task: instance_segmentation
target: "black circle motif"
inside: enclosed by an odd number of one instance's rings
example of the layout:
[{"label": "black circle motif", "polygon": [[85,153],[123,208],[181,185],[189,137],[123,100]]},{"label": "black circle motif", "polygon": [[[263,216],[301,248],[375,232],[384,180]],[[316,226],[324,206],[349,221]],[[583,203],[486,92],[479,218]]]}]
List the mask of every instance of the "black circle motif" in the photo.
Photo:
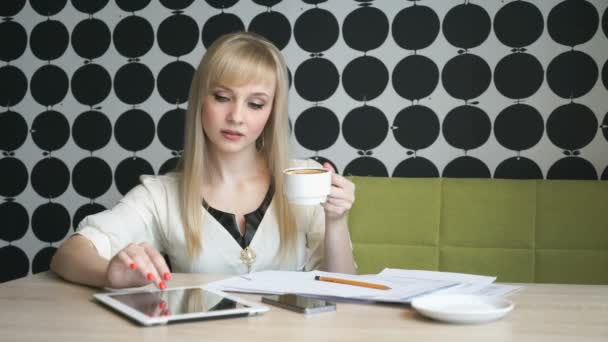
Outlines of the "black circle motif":
[{"label": "black circle motif", "polygon": [[112,184],[112,172],[110,166],[103,160],[97,157],[92,156],[80,160],[75,166],[73,170],[72,184],[76,192],[83,197],[94,199],[102,195],[108,191]]},{"label": "black circle motif", "polygon": [[214,41],[221,36],[228,33],[235,32],[244,31],[245,27],[240,18],[234,14],[222,12],[222,13],[213,16],[204,23],[201,35],[202,42],[205,48],[209,48]]},{"label": "black circle motif", "polygon": [[486,40],[490,33],[491,29],[491,20],[485,9],[475,4],[468,3],[458,5],[450,9],[443,19],[443,25],[442,29],[444,35],[451,45],[464,49],[468,49],[479,46]]},{"label": "black circle motif", "polygon": [[3,270],[0,274],[0,283],[16,279],[27,276],[29,271],[29,260],[25,252],[18,247],[11,245],[0,247],[0,260],[3,266]]},{"label": "black circle motif", "polygon": [[31,82],[31,93],[33,98],[40,104],[44,106],[52,106],[61,102],[66,96],[69,86],[69,80],[65,71],[57,66],[48,63],[37,70],[32,77]]},{"label": "black circle motif", "polygon": [[187,101],[191,81],[195,70],[189,63],[182,61],[174,61],[163,67],[158,75],[157,82],[157,88],[162,98],[167,102],[171,104],[180,104]]},{"label": "black circle motif", "polygon": [[2,175],[0,178],[0,195],[5,197],[12,198],[23,192],[27,185],[28,181],[28,171],[24,163],[19,159],[11,157],[6,157],[1,159],[0,160],[0,171]]},{"label": "black circle motif", "polygon": [[91,152],[102,148],[107,145],[111,138],[112,134],[112,127],[109,118],[104,114],[97,111],[86,111],[78,116],[74,121],[72,129],[72,135],[75,142],[80,148]]},{"label": "black circle motif", "polygon": [[608,60],[607,60],[603,67],[602,74],[602,81],[604,85],[604,86],[608,91]]},{"label": "black circle motif", "polygon": [[442,177],[457,178],[490,178],[491,174],[489,168],[480,160],[476,158],[469,156],[462,156],[456,158],[448,163],[443,170]]},{"label": "black circle motif", "polygon": [[536,93],[542,84],[544,77],[543,69],[541,63],[532,55],[525,53],[514,53],[506,56],[497,63],[494,73],[494,80],[497,90],[503,95],[512,99],[523,99],[531,96]]},{"label": "black circle motif", "polygon": [[283,0],[253,0],[253,2],[259,5],[267,7],[271,7],[274,6],[282,1]]},{"label": "black circle motif", "polygon": [[24,28],[19,23],[12,21],[7,21],[0,23],[0,35],[2,37],[2,48],[0,51],[0,60],[2,61],[9,62],[18,58],[24,53],[27,45],[27,34]]},{"label": "black circle motif", "polygon": [[573,47],[577,45],[582,44],[590,40],[598,29],[599,21],[599,15],[593,4],[583,0],[565,0],[556,5],[550,12],[547,18],[547,26],[549,34],[554,41],[560,44]]},{"label": "black circle motif", "polygon": [[8,111],[0,113],[0,150],[5,151],[13,151],[22,146],[26,139],[28,134],[28,128],[27,123],[21,114],[13,111]]},{"label": "black circle motif", "polygon": [[38,252],[34,257],[32,264],[32,273],[35,274],[48,271],[50,268],[50,263],[52,258],[57,250],[57,247],[48,246],[50,247],[45,247]]},{"label": "black circle motif", "polygon": [[353,160],[346,166],[343,172],[343,175],[348,176],[357,176],[380,177],[388,177],[388,171],[385,165],[379,160],[375,158],[366,156],[367,157],[360,157]]},{"label": "black circle motif", "polygon": [[53,1],[43,0],[30,0],[30,4],[33,9],[40,15],[49,17],[58,14],[65,6],[68,0],[57,0]]},{"label": "black circle motif", "polygon": [[3,17],[12,17],[21,11],[24,7],[26,3],[26,0],[16,0],[12,1],[4,1],[0,2],[0,16]]},{"label": "black circle motif", "polygon": [[68,120],[63,114],[53,110],[49,110],[38,115],[34,120],[32,124],[31,134],[35,144],[40,148],[46,151],[53,151],[58,150],[66,144],[70,136],[70,128]]},{"label": "black circle motif", "polygon": [[[514,151],[520,151],[528,149],[534,146],[539,142],[543,135],[544,129],[544,124],[542,116],[534,107],[522,103],[512,105],[504,109],[497,117],[494,124],[494,133],[498,142],[504,147]],[[523,162],[518,162],[517,165],[523,165]]]},{"label": "black circle motif", "polygon": [[297,19],[294,26],[294,37],[299,46],[304,50],[311,53],[318,53],[327,50],[337,42],[340,30],[338,21],[332,13],[324,9],[318,8],[312,8],[301,14]]},{"label": "black circle motif", "polygon": [[311,58],[300,64],[296,70],[294,78],[295,89],[302,98],[312,102],[320,102],[332,96],[336,90],[339,84],[339,80],[340,76],[336,67],[332,62],[324,58]]},{"label": "black circle motif", "polygon": [[100,57],[108,50],[111,42],[111,32],[107,25],[101,20],[94,18],[89,18],[79,22],[72,32],[71,43],[76,53],[81,57],[89,60]]},{"label": "black circle motif", "polygon": [[343,135],[347,143],[354,148],[363,151],[369,151],[379,146],[387,137],[389,126],[388,120],[384,113],[379,109],[373,106],[363,105],[363,106],[355,108],[348,113],[344,119],[342,125],[342,129]]},{"label": "black circle motif", "polygon": [[154,76],[151,70],[145,65],[141,63],[129,63],[122,66],[116,73],[114,80],[114,89],[117,96],[124,103],[132,105],[139,104],[148,99],[153,92],[155,83]]},{"label": "black circle motif", "polygon": [[34,167],[31,174],[31,184],[34,190],[41,196],[47,198],[56,198],[63,194],[68,188],[70,180],[70,171],[64,162],[54,157],[48,157],[39,161]]},{"label": "black circle motif", "polygon": [[93,14],[104,8],[110,0],[71,0],[72,6],[79,11],[88,14]]},{"label": "black circle motif", "polygon": [[107,209],[102,205],[97,203],[88,203],[78,208],[73,217],[73,225],[75,231],[83,219],[88,216],[89,216],[103,211]]},{"label": "black circle motif", "polygon": [[554,58],[550,63],[547,69],[547,81],[552,91],[560,97],[568,99],[577,98],[586,94],[593,88],[598,78],[598,67],[592,57],[583,52],[572,50],[563,53]]},{"label": "black circle motif", "polygon": [[174,157],[167,160],[163,163],[159,169],[158,173],[159,175],[163,175],[169,172],[172,172],[176,170],[178,166],[178,163],[180,159],[179,157]]},{"label": "black circle motif", "polygon": [[392,177],[423,178],[432,178],[439,177],[439,172],[437,168],[431,161],[427,159],[422,157],[416,156],[404,160],[397,165],[393,172]]},{"label": "black circle motif", "polygon": [[122,55],[128,58],[137,58],[143,56],[152,48],[154,41],[154,31],[151,24],[145,19],[138,16],[132,15],[124,18],[115,26],[113,33],[113,40],[117,51]]},{"label": "black circle motif", "polygon": [[116,3],[118,7],[122,10],[126,12],[133,12],[141,10],[145,8],[149,4],[151,0],[116,0]]},{"label": "black circle motif", "polygon": [[0,215],[3,219],[3,228],[0,232],[0,239],[10,242],[19,240],[27,233],[29,222],[29,216],[27,211],[20,203],[10,201],[12,202],[6,202],[0,203]]},{"label": "black circle motif", "polygon": [[221,9],[230,8],[240,0],[205,0],[209,5],[217,9]]},{"label": "black circle motif", "polygon": [[320,151],[330,147],[338,140],[340,129],[340,122],[336,115],[330,110],[324,107],[319,106],[315,106],[307,109],[299,115],[295,122],[295,136],[300,145],[312,151]]},{"label": "black circle motif", "polygon": [[494,19],[494,31],[498,39],[505,45],[514,48],[519,48],[530,45],[536,41],[542,34],[544,27],[544,20],[541,11],[532,3],[525,1],[514,1],[506,4],[498,11]]},{"label": "black circle motif", "polygon": [[345,68],[342,74],[342,83],[347,94],[352,98],[359,101],[370,101],[382,94],[388,84],[389,74],[387,67],[377,58],[370,56],[360,56],[348,63]]},{"label": "black circle motif", "polygon": [[[488,139],[491,133],[491,122],[487,114],[479,108],[473,106],[465,105],[454,108],[448,113],[443,122],[443,134],[447,142],[452,146],[467,151],[482,146]],[[464,163],[468,164],[472,163],[466,159]],[[459,165],[460,161],[453,161]]]},{"label": "black circle motif", "polygon": [[161,4],[165,7],[172,10],[181,10],[186,8],[191,5],[194,1],[195,0],[160,0]]},{"label": "black circle motif", "polygon": [[479,96],[488,89],[492,77],[490,68],[485,60],[473,54],[462,54],[453,58],[446,63],[442,72],[442,83],[445,89],[452,97],[463,100],[467,100],[475,98]]},{"label": "black circle motif", "polygon": [[287,46],[291,37],[291,26],[289,20],[284,15],[279,12],[272,11],[268,11],[257,15],[250,22],[248,30],[259,34],[265,37],[276,45],[281,50]]},{"label": "black circle motif", "polygon": [[111,77],[107,70],[101,66],[96,64],[87,64],[76,70],[72,77],[71,86],[72,93],[78,102],[84,105],[93,106],[103,101],[110,93],[112,86],[112,82]]},{"label": "black circle motif", "polygon": [[139,178],[142,175],[154,175],[154,171],[150,163],[143,159],[138,157],[130,157],[120,162],[116,168],[114,176],[116,186],[120,193],[123,195],[127,194],[131,189],[140,183]]},{"label": "black circle motif", "polygon": [[[398,143],[405,148],[416,151],[428,147],[434,143],[438,137],[440,132],[440,124],[438,116],[428,107],[420,105],[414,105],[405,108],[398,113],[394,120],[392,129],[395,138]],[[415,169],[420,169],[422,161],[411,161],[407,163],[409,169],[413,165],[418,165]]]},{"label": "black circle motif", "polygon": [[158,138],[163,145],[170,150],[175,151],[179,151],[183,150],[185,113],[185,110],[181,108],[176,108],[165,113],[158,122],[157,129]]},{"label": "black circle motif", "polygon": [[[114,135],[117,142],[120,146],[127,150],[134,152],[145,149],[147,147],[152,143],[155,135],[155,123],[151,116],[147,113],[139,109],[131,109],[122,114],[116,121],[114,128]],[[137,134],[133,134],[133,132],[137,132]]]},{"label": "black circle motif", "polygon": [[420,55],[410,55],[401,60],[394,68],[392,76],[392,83],[396,92],[402,97],[412,101],[421,99],[430,95],[435,90],[439,80],[439,70],[435,63],[427,57]]},{"label": "black circle motif", "polygon": [[388,19],[384,12],[374,7],[369,7],[360,7],[348,14],[343,22],[342,29],[343,38],[348,46],[355,50],[365,52],[375,49],[381,46],[388,37],[389,25]]},{"label": "black circle motif", "polygon": [[36,25],[33,29],[30,36],[30,46],[33,53],[39,59],[46,61],[54,60],[62,56],[68,47],[69,41],[69,33],[66,27],[61,22],[54,20],[46,20]]},{"label": "black circle motif", "polygon": [[494,173],[494,178],[501,179],[543,179],[543,175],[541,169],[534,161],[524,157],[517,156],[509,158],[501,162],[497,167]]},{"label": "black circle motif", "polygon": [[11,65],[0,67],[0,106],[10,107],[19,103],[25,96],[28,86],[27,79],[24,73],[19,69]]},{"label": "black circle motif", "polygon": [[608,141],[608,114],[607,112],[602,123],[602,130],[604,138]]},{"label": "black circle motif", "polygon": [[63,239],[69,231],[71,223],[69,214],[66,208],[60,204],[56,203],[48,202],[35,209],[32,215],[32,231],[39,240],[50,243],[57,242]]},{"label": "black circle motif", "polygon": [[565,157],[554,163],[549,169],[547,173],[547,179],[559,179],[582,180],[597,180],[598,176],[594,167],[588,160],[578,157]]},{"label": "black circle motif", "polygon": [[[160,23],[157,32],[157,39],[160,49],[166,54],[171,56],[178,57],[185,55],[193,51],[197,44],[199,29],[194,19],[186,15],[179,14],[177,15],[171,15]],[[179,36],[179,40],[175,38]]]},{"label": "black circle motif", "polygon": [[428,47],[434,42],[438,35],[440,27],[440,21],[436,13],[430,7],[419,5],[414,5],[405,8],[398,13],[395,17],[392,24],[392,32],[395,42],[401,47],[408,50],[419,50]]},{"label": "black circle motif", "polygon": [[598,130],[598,121],[593,111],[584,105],[576,103],[568,103],[557,108],[553,111],[547,120],[546,128],[548,137],[555,146],[568,151],[573,151],[578,150],[588,145],[594,138]]}]

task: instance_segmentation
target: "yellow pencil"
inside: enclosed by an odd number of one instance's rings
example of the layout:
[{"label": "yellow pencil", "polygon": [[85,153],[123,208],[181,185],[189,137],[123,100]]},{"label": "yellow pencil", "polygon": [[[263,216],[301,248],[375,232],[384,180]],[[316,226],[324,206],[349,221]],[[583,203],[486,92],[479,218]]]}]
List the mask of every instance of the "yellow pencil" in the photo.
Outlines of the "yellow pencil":
[{"label": "yellow pencil", "polygon": [[376,284],[365,282],[346,279],[342,279],[338,278],[322,276],[315,276],[315,280],[317,280],[337,283],[364,287],[383,290],[388,290],[391,288],[385,285],[377,284]]}]

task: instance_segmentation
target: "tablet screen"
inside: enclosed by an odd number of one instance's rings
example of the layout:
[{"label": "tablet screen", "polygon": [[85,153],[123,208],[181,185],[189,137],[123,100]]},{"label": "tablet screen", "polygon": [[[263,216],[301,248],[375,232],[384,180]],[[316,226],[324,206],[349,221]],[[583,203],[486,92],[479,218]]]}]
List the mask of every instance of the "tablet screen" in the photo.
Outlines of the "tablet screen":
[{"label": "tablet screen", "polygon": [[184,289],[171,289],[163,291],[143,292],[111,295],[112,298],[136,310],[149,317],[170,316],[184,314],[199,313],[244,308],[249,307],[215,293],[199,288],[188,288]]}]

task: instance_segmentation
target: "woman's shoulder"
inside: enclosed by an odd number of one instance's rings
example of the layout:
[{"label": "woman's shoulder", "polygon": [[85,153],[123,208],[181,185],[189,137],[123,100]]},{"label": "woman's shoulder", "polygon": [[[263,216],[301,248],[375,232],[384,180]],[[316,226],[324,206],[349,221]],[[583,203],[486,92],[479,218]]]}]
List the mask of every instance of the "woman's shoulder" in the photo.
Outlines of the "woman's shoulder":
[{"label": "woman's shoulder", "polygon": [[300,167],[304,167],[319,168],[323,166],[318,162],[313,159],[291,159],[289,162],[289,167],[291,168]]},{"label": "woman's shoulder", "polygon": [[134,192],[145,193],[155,198],[164,197],[176,196],[179,190],[180,174],[173,172],[162,175],[144,175],[140,176],[140,184],[135,187],[132,191]]}]

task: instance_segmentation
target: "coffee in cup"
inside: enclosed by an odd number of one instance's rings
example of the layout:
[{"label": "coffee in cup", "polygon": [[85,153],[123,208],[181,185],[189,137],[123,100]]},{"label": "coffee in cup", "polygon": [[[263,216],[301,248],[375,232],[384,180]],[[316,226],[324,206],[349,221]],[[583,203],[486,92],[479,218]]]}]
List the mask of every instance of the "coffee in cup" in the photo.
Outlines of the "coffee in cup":
[{"label": "coffee in cup", "polygon": [[331,188],[331,171],[322,168],[306,167],[298,167],[284,170],[284,193],[290,203],[298,205],[316,205],[325,202]]}]

